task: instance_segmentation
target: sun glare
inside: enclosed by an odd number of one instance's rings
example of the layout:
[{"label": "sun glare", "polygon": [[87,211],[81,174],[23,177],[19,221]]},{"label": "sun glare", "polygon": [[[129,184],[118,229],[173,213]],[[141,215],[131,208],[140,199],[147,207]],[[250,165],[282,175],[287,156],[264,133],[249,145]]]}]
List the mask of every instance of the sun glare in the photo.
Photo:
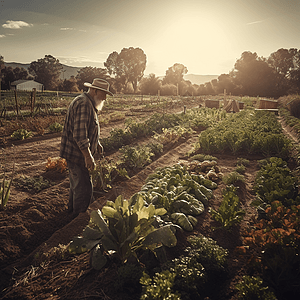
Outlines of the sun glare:
[{"label": "sun glare", "polygon": [[153,60],[168,63],[168,67],[176,63],[181,63],[194,72],[201,72],[201,70],[193,70],[193,66],[200,63],[204,70],[208,70],[220,55],[224,51],[231,52],[230,40],[226,34],[224,27],[216,17],[206,16],[199,16],[192,13],[190,14],[187,13],[183,14],[178,14],[174,15],[165,21],[165,26],[162,27],[156,37],[155,48],[156,57],[152,57]]}]

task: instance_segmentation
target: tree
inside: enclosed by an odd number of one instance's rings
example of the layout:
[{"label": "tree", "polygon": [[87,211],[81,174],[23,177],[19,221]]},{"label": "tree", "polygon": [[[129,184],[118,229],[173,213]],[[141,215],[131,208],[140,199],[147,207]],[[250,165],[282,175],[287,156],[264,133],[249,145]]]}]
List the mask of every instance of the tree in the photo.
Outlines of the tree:
[{"label": "tree", "polygon": [[27,70],[23,68],[15,67],[17,68],[7,67],[5,65],[5,67],[1,69],[2,85],[2,89],[7,90],[11,89],[10,88],[10,85],[13,81],[20,80],[32,79],[32,76],[29,75]]},{"label": "tree", "polygon": [[158,94],[158,90],[160,90],[161,84],[161,80],[152,73],[147,77],[145,78],[146,77],[142,78],[142,79],[139,84],[139,88],[142,94],[148,95],[156,95]]},{"label": "tree", "polygon": [[78,86],[80,90],[81,90],[85,89],[84,84],[85,82],[92,83],[93,79],[95,78],[99,78],[110,81],[109,80],[109,77],[107,73],[107,69],[103,68],[99,68],[88,66],[90,67],[87,67],[81,68],[76,76]]},{"label": "tree", "polygon": [[279,76],[280,80],[280,87],[283,92],[287,92],[287,90],[291,89],[297,91],[299,87],[298,81],[299,83],[300,63],[300,51],[294,48],[286,49],[281,48],[275,52],[270,55],[267,61],[270,66],[276,71]]},{"label": "tree", "polygon": [[218,77],[218,81],[216,85],[217,89],[217,93],[224,93],[225,88],[226,89],[226,93],[229,94],[235,94],[235,89],[236,89],[235,85],[232,80],[232,76],[229,74],[222,74]]},{"label": "tree", "polygon": [[165,84],[172,84],[178,87],[178,93],[181,94],[180,84],[184,81],[183,77],[188,71],[186,67],[182,64],[178,63],[176,63],[171,67],[169,67],[167,71],[162,83]]},{"label": "tree", "polygon": [[36,61],[31,62],[29,68],[28,67],[29,72],[33,75],[36,81],[43,84],[45,89],[48,90],[55,90],[57,87],[59,83],[59,79],[61,71],[63,67],[59,62],[59,60],[54,57],[50,55],[45,55],[45,57]]},{"label": "tree", "polygon": [[131,48],[123,48],[119,54],[115,51],[110,54],[104,64],[107,69],[109,74],[114,76],[115,80],[119,83],[117,84],[123,88],[121,89],[126,89],[128,83],[131,83],[135,92],[136,92],[138,83],[143,77],[146,66],[146,60],[147,62],[146,56],[143,50],[139,48],[129,47]]},{"label": "tree", "polygon": [[59,90],[62,91],[74,92],[78,92],[79,90],[77,83],[77,81],[75,77],[73,76],[72,75],[70,79],[64,79],[64,80],[60,82],[59,86]]},{"label": "tree", "polygon": [[241,58],[237,60],[235,64],[234,69],[231,73],[233,83],[238,86],[242,94],[250,96],[255,96],[276,97],[280,96],[278,89],[276,88],[278,80],[278,77],[274,69],[270,67],[266,61],[266,59],[262,57],[258,57],[256,53],[252,53],[249,51],[242,53]]}]

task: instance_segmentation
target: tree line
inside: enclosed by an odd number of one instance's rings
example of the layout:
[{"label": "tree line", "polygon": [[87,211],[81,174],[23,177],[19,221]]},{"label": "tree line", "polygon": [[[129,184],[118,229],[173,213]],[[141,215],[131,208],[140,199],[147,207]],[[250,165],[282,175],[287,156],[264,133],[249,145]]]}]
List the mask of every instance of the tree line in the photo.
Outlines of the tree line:
[{"label": "tree line", "polygon": [[43,84],[46,90],[56,90],[76,92],[84,90],[84,82],[91,82],[95,78],[103,78],[110,82],[113,93],[130,93],[134,94],[165,95],[213,95],[223,93],[225,89],[227,94],[270,97],[274,98],[293,93],[300,93],[300,50],[294,48],[286,49],[282,48],[273,53],[267,58],[259,57],[256,52],[245,51],[236,62],[232,70],[227,74],[221,74],[218,78],[204,84],[196,85],[184,79],[184,75],[188,73],[187,67],[180,63],[176,63],[167,69],[164,78],[159,78],[153,73],[148,76],[144,75],[148,58],[142,49],[130,47],[121,49],[120,53],[113,51],[104,63],[105,68],[98,68],[89,66],[81,68],[76,75],[64,80],[60,79],[63,67],[59,60],[50,55],[32,62],[28,69],[8,67],[4,65],[4,58],[0,54],[1,86],[2,90],[9,89],[11,82],[21,79],[31,79]]}]

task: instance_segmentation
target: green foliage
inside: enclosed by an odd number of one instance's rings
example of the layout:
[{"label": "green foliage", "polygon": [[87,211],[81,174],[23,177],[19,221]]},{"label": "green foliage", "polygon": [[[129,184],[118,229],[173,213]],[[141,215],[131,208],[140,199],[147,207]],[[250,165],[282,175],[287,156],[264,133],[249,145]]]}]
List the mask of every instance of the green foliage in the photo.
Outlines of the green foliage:
[{"label": "green foliage", "polygon": [[227,186],[223,191],[223,199],[218,210],[217,211],[211,208],[210,207],[209,211],[213,219],[221,224],[221,227],[225,229],[229,229],[233,226],[241,222],[245,214],[244,210],[240,209],[240,203],[239,198],[236,194],[236,188],[233,186]]},{"label": "green foliage", "polygon": [[48,180],[43,178],[43,176],[35,176],[31,177],[26,175],[22,175],[14,179],[14,186],[19,189],[34,193],[37,193],[51,186],[53,184]]},{"label": "green foliage", "polygon": [[259,161],[261,167],[259,171],[257,172],[254,185],[254,190],[264,203],[265,202],[269,204],[277,200],[288,206],[299,203],[300,199],[298,195],[298,181],[296,177],[292,173],[290,169],[288,168],[287,163],[280,158],[276,157],[271,157],[271,158]]},{"label": "green foliage", "polygon": [[231,115],[231,116],[200,133],[198,146],[204,153],[220,153],[227,152],[236,154],[239,153],[262,154],[266,156],[275,155],[283,158],[288,157],[291,150],[291,142],[282,132],[281,126],[273,114],[265,112],[249,110],[245,110]]},{"label": "green foliage", "polygon": [[204,207],[213,196],[212,189],[216,188],[217,184],[206,178],[202,175],[191,174],[181,165],[178,164],[171,167],[159,168],[152,174],[148,176],[144,185],[137,194],[143,195],[147,203],[151,203],[158,207],[166,209],[167,215],[162,218],[166,221],[170,221],[180,226],[184,229],[190,231],[193,229],[197,222],[196,216],[204,212]]},{"label": "green foliage", "polygon": [[215,241],[200,234],[197,236],[191,236],[188,239],[191,245],[184,250],[185,254],[173,260],[170,264],[170,271],[176,273],[174,288],[181,293],[183,299],[203,299],[205,294],[211,296],[216,293],[215,288],[225,277],[226,273],[227,259],[228,251],[219,246]]},{"label": "green foliage", "polygon": [[205,154],[197,154],[193,155],[188,159],[192,161],[193,160],[197,160],[201,162],[206,161],[204,160],[213,161],[217,161],[217,157],[211,155]]},{"label": "green foliage", "polygon": [[145,205],[144,197],[140,196],[131,197],[128,201],[119,196],[114,202],[110,201],[102,208],[102,213],[100,210],[91,212],[91,218],[89,224],[82,233],[82,237],[75,237],[70,244],[69,249],[70,253],[82,253],[86,251],[92,250],[92,267],[99,270],[107,264],[107,255],[114,255],[121,263],[125,263],[131,255],[138,258],[136,252],[141,249],[149,249],[153,251],[158,245],[162,244],[168,247],[174,247],[177,241],[171,225],[165,225],[156,229],[152,224],[157,216],[167,213],[164,209],[156,209],[154,205]]},{"label": "green foliage", "polygon": [[275,300],[277,299],[273,292],[269,291],[268,288],[263,285],[263,281],[260,277],[248,276],[243,276],[242,281],[237,284],[236,283],[236,288],[238,291],[238,299],[245,300]]},{"label": "green foliage", "polygon": [[238,158],[236,163],[237,167],[239,165],[243,165],[245,167],[249,166],[250,162],[248,159],[242,158]]},{"label": "green foliage", "polygon": [[154,154],[149,147],[145,146],[138,146],[140,145],[133,147],[127,146],[123,146],[120,150],[121,155],[122,153],[122,157],[121,159],[127,167],[132,168],[142,168],[146,165],[152,162],[151,157],[155,155]]},{"label": "green foliage", "polygon": [[[234,172],[231,172],[227,175],[223,176],[222,181],[227,185],[236,185],[240,183],[244,183],[245,181],[245,176],[236,171],[232,171]],[[241,169],[243,169],[242,166]]]},{"label": "green foliage", "polygon": [[51,124],[50,123],[49,130],[52,132],[62,132],[63,128],[63,127],[60,123],[56,122]]},{"label": "green foliage", "polygon": [[181,298],[179,292],[173,291],[173,287],[176,274],[167,270],[160,273],[156,273],[152,280],[149,275],[145,273],[144,274],[140,281],[143,286],[143,291],[142,295],[140,299],[143,300],[149,299],[154,300],[180,300]]},{"label": "green foliage", "polygon": [[161,143],[155,142],[151,142],[146,145],[154,155],[156,157],[162,154],[163,150],[163,145]]},{"label": "green foliage", "polygon": [[114,180],[119,179],[126,178],[128,179],[129,177],[127,172],[126,169],[122,168],[119,163],[115,162],[109,162],[106,158],[96,161],[96,167],[95,169],[91,171],[91,173],[93,184],[94,189],[101,190],[105,190],[112,187],[111,185]]},{"label": "green foliage", "polygon": [[246,168],[244,165],[237,165],[235,171],[240,174],[245,174]]},{"label": "green foliage", "polygon": [[[193,235],[188,237],[188,241],[191,245],[192,249],[194,249],[198,260],[201,261],[207,272],[211,272],[213,270],[223,270],[226,265],[226,260],[228,255],[228,251],[217,244],[215,240],[208,238],[201,234],[196,235],[198,236]],[[189,250],[186,251],[189,252]]]},{"label": "green foliage", "polygon": [[13,132],[13,134],[11,136],[13,139],[22,140],[29,138],[32,136],[32,132],[26,130],[21,128],[22,129],[19,129]]}]

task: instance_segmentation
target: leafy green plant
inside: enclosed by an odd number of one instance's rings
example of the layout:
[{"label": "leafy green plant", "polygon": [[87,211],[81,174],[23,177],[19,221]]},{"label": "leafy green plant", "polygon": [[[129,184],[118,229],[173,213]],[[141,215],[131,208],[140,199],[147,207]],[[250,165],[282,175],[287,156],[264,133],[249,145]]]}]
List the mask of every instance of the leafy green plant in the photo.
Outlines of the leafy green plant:
[{"label": "leafy green plant", "polygon": [[273,292],[270,291],[267,287],[263,285],[263,280],[259,277],[249,276],[245,275],[247,276],[243,276],[242,281],[237,284],[235,286],[238,291],[238,299],[245,300],[277,300],[277,299]]},{"label": "leafy green plant", "polygon": [[246,168],[244,165],[237,165],[235,171],[240,174],[245,174]]},{"label": "leafy green plant", "polygon": [[206,154],[197,154],[193,155],[188,159],[192,161],[193,160],[197,160],[201,162],[206,161],[204,160],[213,161],[217,161],[217,158],[214,156]]},{"label": "leafy green plant", "polygon": [[45,189],[51,186],[53,184],[48,180],[43,178],[43,176],[35,176],[31,177],[26,175],[20,175],[19,177],[15,178],[14,182],[14,186],[19,189],[24,190],[30,192],[37,193],[44,189]]},{"label": "leafy green plant", "polygon": [[210,287],[214,287],[226,277],[226,268],[228,251],[217,244],[213,239],[204,237],[203,235],[199,234],[200,235],[188,237],[188,241],[192,246],[185,248],[184,253],[186,253],[178,258],[173,259],[169,266],[170,271],[176,273],[176,276],[174,284],[174,289],[180,293],[184,299],[203,299],[205,295],[213,295],[215,288]]},{"label": "leafy green plant", "polygon": [[94,188],[98,190],[105,190],[112,187],[112,183],[118,178],[125,178],[129,179],[128,173],[127,173],[126,169],[122,168],[118,162],[116,162],[108,161],[107,159],[103,158],[103,159],[96,161],[96,168],[93,170],[91,172],[92,179]]},{"label": "leafy green plant", "polygon": [[14,139],[19,140],[23,140],[31,137],[32,136],[32,132],[26,130],[27,129],[22,129],[19,129],[13,132],[14,133],[10,136]]},{"label": "leafy green plant", "polygon": [[246,167],[249,166],[250,162],[248,159],[242,158],[238,158],[236,164],[237,166],[242,165]]},{"label": "leafy green plant", "polygon": [[206,237],[201,234],[193,235],[188,237],[188,241],[191,245],[192,249],[195,249],[197,258],[203,265],[207,271],[211,273],[212,270],[224,270],[227,261],[228,251],[217,244],[217,242],[211,238]]},{"label": "leafy green plant", "polygon": [[254,190],[264,203],[265,202],[269,204],[277,200],[283,203],[284,205],[289,206],[300,203],[300,198],[298,194],[298,181],[296,175],[295,177],[288,167],[286,162],[280,158],[276,157],[272,157],[270,158],[259,161],[259,165],[261,166],[260,170],[257,172],[254,185]]},{"label": "leafy green plant", "polygon": [[223,191],[223,199],[218,210],[214,210],[213,208],[209,208],[209,211],[213,219],[221,224],[221,227],[225,229],[229,229],[233,226],[241,222],[245,214],[244,210],[240,209],[240,203],[239,198],[236,193],[236,188],[233,186],[227,186]]},{"label": "leafy green plant", "polygon": [[173,287],[176,274],[167,270],[160,273],[156,273],[153,279],[146,273],[144,271],[144,275],[141,278],[140,282],[143,286],[143,292],[140,299],[143,300],[149,299],[156,300],[166,300],[164,299],[173,300],[180,300],[181,298],[179,292],[173,291]]},{"label": "leafy green plant", "polygon": [[50,123],[49,130],[52,132],[62,132],[63,128],[63,127],[60,123],[56,122],[55,122],[51,124]]},{"label": "leafy green plant", "polygon": [[142,195],[148,203],[151,203],[158,207],[166,209],[167,213],[163,218],[167,221],[170,221],[182,227],[184,230],[191,231],[197,223],[195,216],[199,215],[204,212],[204,205],[207,205],[209,200],[213,197],[213,189],[217,188],[217,184],[206,178],[202,175],[191,174],[181,165],[178,164],[171,167],[160,168],[156,169],[155,173],[149,175],[141,189],[138,193]]},{"label": "leafy green plant", "polygon": [[89,224],[82,233],[82,237],[74,237],[69,246],[70,253],[81,253],[92,250],[92,267],[99,270],[107,264],[107,257],[114,256],[118,259],[120,263],[125,263],[129,257],[133,256],[138,260],[137,251],[141,249],[150,249],[152,252],[157,246],[162,244],[168,247],[172,247],[176,245],[177,241],[173,231],[173,225],[167,225],[157,228],[152,224],[157,216],[165,214],[165,210],[161,208],[157,209],[151,204],[146,206],[142,195],[136,195],[127,201],[120,196],[114,202],[110,201],[102,208],[102,213],[100,210],[91,212],[91,216]]},{"label": "leafy green plant", "polygon": [[244,183],[245,181],[245,176],[236,171],[234,171],[222,177],[223,182],[227,185],[236,185],[240,183]]},{"label": "leafy green plant", "polygon": [[142,168],[146,165],[152,162],[151,157],[155,155],[154,154],[149,147],[145,146],[138,146],[140,145],[133,147],[127,146],[123,146],[120,150],[122,157],[121,159],[127,167],[132,168]]},{"label": "leafy green plant", "polygon": [[4,163],[4,168],[2,177],[3,177],[0,182],[0,210],[4,210],[4,208],[7,204],[9,199],[10,194],[10,190],[14,175],[15,165],[15,161],[13,161],[13,168],[12,172],[8,181],[6,179],[6,167]]}]

